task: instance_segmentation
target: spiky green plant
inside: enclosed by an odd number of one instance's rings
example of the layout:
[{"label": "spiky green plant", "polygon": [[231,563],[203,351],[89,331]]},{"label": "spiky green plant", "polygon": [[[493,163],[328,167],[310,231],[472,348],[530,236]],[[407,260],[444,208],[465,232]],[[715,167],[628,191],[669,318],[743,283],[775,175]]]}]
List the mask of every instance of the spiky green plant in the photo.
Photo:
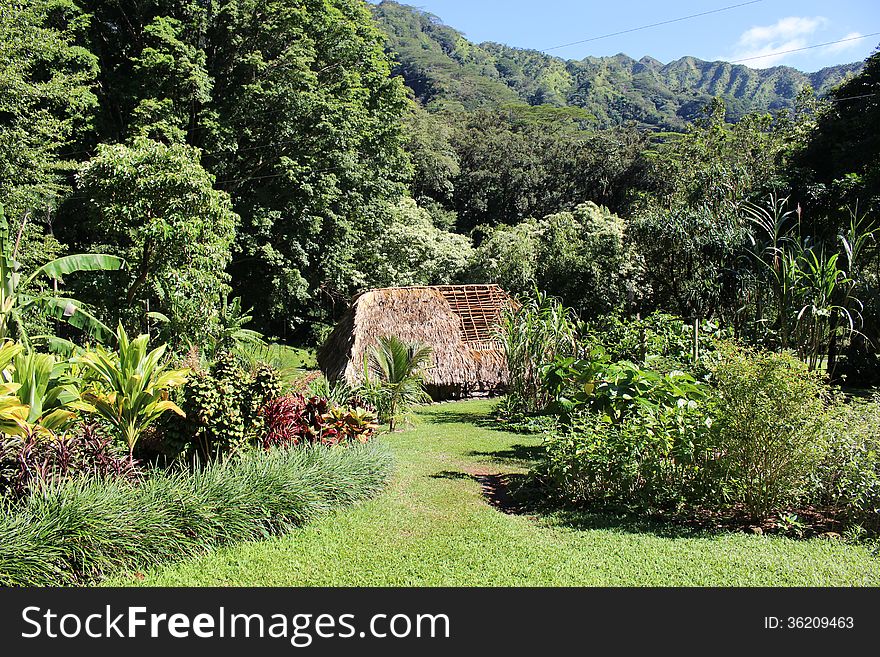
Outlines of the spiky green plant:
[{"label": "spiky green plant", "polygon": [[574,312],[546,294],[536,291],[534,295],[504,309],[497,335],[504,348],[509,371],[508,388],[508,403],[512,411],[520,413],[542,412],[551,399],[541,380],[541,368],[559,357],[573,356],[577,353],[580,327]]},{"label": "spiky green plant", "polygon": [[208,352],[213,359],[224,353],[233,353],[246,355],[251,351],[267,347],[262,334],[256,331],[244,327],[253,320],[251,313],[253,309],[243,310],[241,297],[235,297],[230,301],[225,293],[221,300],[221,305],[218,317],[218,327],[213,342],[209,345]]},{"label": "spiky green plant", "polygon": [[143,432],[165,412],[170,411],[183,416],[183,411],[168,398],[168,391],[185,383],[189,370],[170,370],[161,362],[166,349],[166,344],[147,352],[149,336],[143,334],[130,341],[121,323],[117,329],[118,349],[112,352],[101,346],[86,352],[77,359],[85,368],[94,384],[93,389],[84,393],[83,398],[91,405],[91,409],[101,417],[118,438],[126,443],[131,457],[135,446]]},{"label": "spiky green plant", "polygon": [[[414,405],[430,402],[431,398],[425,390],[423,370],[429,364],[432,352],[430,346],[406,343],[395,336],[379,336],[376,344],[369,349],[365,369],[365,385],[377,408],[380,420],[389,424],[389,430],[393,431],[398,420],[407,414]],[[377,380],[371,374],[379,375]]]},{"label": "spiky green plant", "polygon": [[[779,199],[775,194],[770,196],[767,205],[744,204],[743,208],[747,218],[756,229],[750,236],[753,245],[749,253],[759,265],[775,304],[775,326],[782,349],[790,348],[796,327],[796,316],[798,269],[798,259],[795,247],[800,244],[793,234],[795,212],[786,210],[788,198]],[[764,323],[764,318],[760,316],[756,318],[759,323]]]}]

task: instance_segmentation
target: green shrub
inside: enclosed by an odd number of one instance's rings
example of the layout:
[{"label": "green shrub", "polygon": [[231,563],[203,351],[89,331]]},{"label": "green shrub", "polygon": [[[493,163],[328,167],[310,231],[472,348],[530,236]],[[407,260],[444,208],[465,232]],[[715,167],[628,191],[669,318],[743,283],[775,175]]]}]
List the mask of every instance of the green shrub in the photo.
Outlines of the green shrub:
[{"label": "green shrub", "polygon": [[546,478],[567,503],[612,503],[638,509],[655,509],[675,506],[692,501],[702,492],[708,463],[712,454],[710,405],[707,386],[681,370],[663,373],[640,367],[628,361],[610,362],[601,348],[595,348],[582,359],[558,358],[541,369],[542,385],[552,401],[548,407],[560,417],[561,429],[553,433],[547,444]]},{"label": "green shrub", "polygon": [[38,586],[91,583],[114,571],[149,568],[166,561],[185,558],[222,544],[259,539],[289,530],[332,508],[349,504],[377,493],[385,486],[392,467],[391,453],[378,443],[340,448],[317,445],[250,453],[214,462],[197,471],[156,472],[137,485],[117,480],[76,480],[38,490],[17,503],[0,509],[0,586]]},{"label": "green shrub", "polygon": [[824,434],[825,455],[818,467],[816,502],[824,506],[840,509],[848,520],[874,530],[880,529],[880,398],[875,397],[872,401],[854,400],[849,403],[839,403],[830,408]]},{"label": "green shrub", "polygon": [[179,394],[178,404],[186,415],[184,419],[169,417],[162,428],[167,449],[172,455],[184,451],[197,453],[203,460],[221,455],[242,450],[261,439],[263,431],[262,408],[282,393],[278,373],[269,365],[258,365],[251,375],[244,370],[233,355],[223,355],[209,370],[203,370],[193,373]]},{"label": "green shrub", "polygon": [[640,412],[645,421],[654,426],[664,426],[670,422],[675,423],[682,412],[695,409],[706,396],[707,387],[689,374],[680,370],[662,373],[638,366],[628,361],[610,362],[601,350],[595,348],[586,358],[559,358],[541,368],[541,384],[552,401],[548,405],[548,409],[560,415],[563,420],[588,410],[606,415],[610,422],[619,424],[634,412]]},{"label": "green shrub", "polygon": [[698,329],[698,359],[695,363],[693,356],[694,347],[693,324],[679,317],[657,311],[642,319],[625,319],[612,315],[591,323],[586,327],[584,340],[589,346],[601,348],[612,361],[629,361],[642,364],[658,372],[667,372],[683,369],[702,374],[705,368],[705,361],[714,355],[721,341],[728,332],[708,320],[701,320]]},{"label": "green shrub", "polygon": [[678,507],[703,497],[711,452],[705,416],[698,410],[683,410],[675,423],[660,425],[644,410],[638,409],[620,422],[614,423],[605,415],[589,412],[572,419],[568,425],[550,436],[545,444],[547,457],[539,472],[541,479],[550,486],[551,494],[567,504],[612,505],[635,510],[654,510]]},{"label": "green shrub", "polygon": [[715,504],[740,504],[751,517],[758,518],[798,503],[808,493],[823,455],[820,433],[824,423],[826,389],[819,377],[793,356],[726,345],[712,369],[715,391],[715,426],[718,456],[715,460],[715,477],[722,487],[723,499],[709,500]]},{"label": "green shrub", "polygon": [[556,400],[554,405],[564,424],[546,442],[547,459],[540,472],[554,494],[566,502],[580,504],[612,503],[641,511],[682,506],[721,510],[739,507],[755,520],[807,501],[846,508],[863,517],[878,506],[877,447],[876,427],[880,411],[839,407],[826,414],[827,388],[819,377],[793,356],[762,352],[721,342],[712,361],[709,386],[682,372],[658,373],[626,362],[608,363],[603,354],[585,360],[559,359],[544,369],[545,386]]}]

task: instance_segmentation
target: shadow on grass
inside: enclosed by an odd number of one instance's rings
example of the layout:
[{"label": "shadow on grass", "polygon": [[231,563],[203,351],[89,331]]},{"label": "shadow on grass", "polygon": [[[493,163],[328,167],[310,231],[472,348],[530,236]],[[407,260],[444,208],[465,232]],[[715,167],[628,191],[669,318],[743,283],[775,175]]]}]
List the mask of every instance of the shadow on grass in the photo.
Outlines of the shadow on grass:
[{"label": "shadow on grass", "polygon": [[487,458],[500,463],[533,464],[541,460],[544,453],[544,447],[540,445],[529,446],[517,444],[505,449],[490,451],[473,451],[467,452],[466,456]]},{"label": "shadow on grass", "polygon": [[455,480],[472,479],[473,477],[467,473],[454,471],[444,470],[428,476],[433,479],[444,479]]},{"label": "shadow on grass", "polygon": [[553,508],[543,504],[539,511],[546,521],[555,526],[582,531],[599,530],[630,534],[649,534],[662,538],[678,539],[716,536],[727,532],[723,530],[712,531],[705,528],[690,526],[670,520],[640,516],[624,511],[571,509],[571,508]]},{"label": "shadow on grass", "polygon": [[648,534],[662,538],[675,539],[717,536],[731,531],[730,527],[714,529],[678,522],[674,519],[639,515],[623,509],[585,509],[562,506],[548,500],[538,483],[526,474],[468,472],[445,470],[429,475],[433,479],[458,480],[473,480],[480,484],[485,502],[505,514],[527,516],[548,526],[583,531],[598,530],[629,534]]},{"label": "shadow on grass", "polygon": [[422,415],[425,422],[431,424],[466,424],[483,428],[496,428],[501,429],[496,421],[489,417],[476,413],[464,411],[448,410],[442,410],[434,412],[427,412]]}]

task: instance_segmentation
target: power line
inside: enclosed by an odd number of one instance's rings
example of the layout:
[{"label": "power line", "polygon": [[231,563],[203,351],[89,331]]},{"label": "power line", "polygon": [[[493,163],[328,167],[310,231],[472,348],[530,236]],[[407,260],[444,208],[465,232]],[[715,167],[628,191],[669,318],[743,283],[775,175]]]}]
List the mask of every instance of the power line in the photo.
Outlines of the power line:
[{"label": "power line", "polygon": [[728,6],[717,9],[694,14],[629,29],[593,37],[565,44],[542,49],[545,51],[559,49],[571,46],[590,42],[634,32],[651,28],[683,21],[699,17],[726,11],[741,7],[756,4],[764,0],[751,0],[751,1]]},{"label": "power line", "polygon": [[824,98],[823,100],[826,102],[841,102],[853,100],[880,96],[880,93],[873,93],[871,94],[867,94],[861,95],[842,98]]},{"label": "power line", "polygon": [[734,60],[729,60],[728,63],[737,63],[754,60],[812,49],[866,38],[874,36],[880,35],[880,31],[863,35],[841,39],[834,41],[817,44],[788,50],[772,52],[760,55]]}]

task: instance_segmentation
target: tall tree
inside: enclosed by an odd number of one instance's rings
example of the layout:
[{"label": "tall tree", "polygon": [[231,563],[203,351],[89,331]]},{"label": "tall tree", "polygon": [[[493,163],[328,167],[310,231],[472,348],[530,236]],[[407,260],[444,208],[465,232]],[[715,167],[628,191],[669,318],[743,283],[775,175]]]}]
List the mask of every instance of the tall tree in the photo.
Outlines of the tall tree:
[{"label": "tall tree", "polygon": [[162,312],[169,320],[169,335],[176,338],[175,342],[203,339],[211,330],[217,313],[217,304],[227,284],[226,267],[229,263],[236,219],[228,194],[213,188],[213,178],[200,165],[198,151],[184,144],[167,145],[138,136],[130,144],[100,145],[96,156],[84,165],[79,175],[80,191],[88,200],[85,226],[94,239],[90,247],[123,257],[129,265],[129,276],[124,288],[96,290],[103,306],[128,320],[129,325],[146,327],[148,312]]},{"label": "tall tree", "polygon": [[77,141],[89,126],[96,100],[93,90],[97,69],[96,58],[87,50],[75,43],[90,22],[72,0],[0,0],[0,202],[4,207],[14,241],[14,255],[26,274],[61,252],[61,247],[51,236],[51,225],[58,200],[68,189],[65,174],[72,170]]},{"label": "tall tree", "polygon": [[318,316],[353,292],[351,281],[361,278],[360,250],[380,233],[385,200],[399,198],[410,172],[399,121],[407,101],[401,81],[392,79],[381,36],[362,0],[173,0],[101,2],[90,0],[84,3],[94,15],[88,41],[102,64],[98,140],[116,142],[143,136],[167,143],[183,142],[203,150],[202,165],[215,176],[215,186],[228,193],[241,220],[230,270],[234,290],[246,299],[260,299],[255,311],[261,328],[280,334],[297,327],[305,315]]},{"label": "tall tree", "polygon": [[[801,167],[801,177],[807,181],[800,193],[805,200],[819,206],[819,210],[833,217],[841,207],[859,205],[862,211],[876,211],[880,206],[880,137],[876,128],[880,123],[880,50],[866,60],[863,70],[834,90],[820,115],[815,128],[796,159],[796,164]],[[843,225],[831,226],[830,234]],[[841,224],[845,224],[846,218],[845,212]]]}]

